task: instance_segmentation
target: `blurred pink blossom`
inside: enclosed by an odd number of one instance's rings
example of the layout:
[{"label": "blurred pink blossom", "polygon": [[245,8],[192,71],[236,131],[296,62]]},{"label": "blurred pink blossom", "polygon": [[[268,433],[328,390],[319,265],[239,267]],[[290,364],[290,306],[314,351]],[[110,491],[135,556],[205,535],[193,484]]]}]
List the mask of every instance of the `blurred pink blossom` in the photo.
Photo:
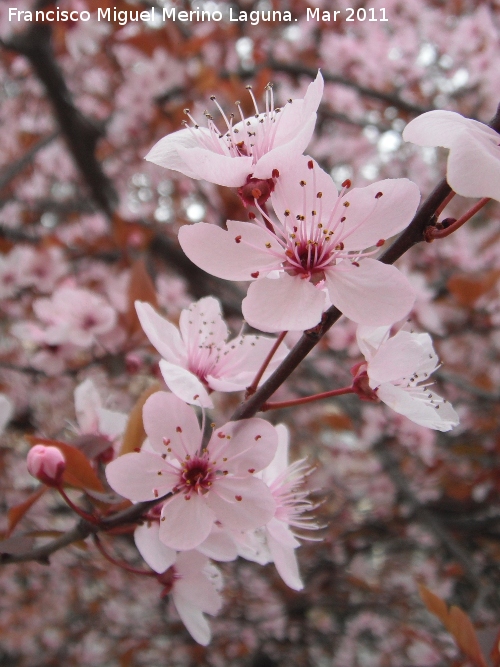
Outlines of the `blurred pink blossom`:
[{"label": "blurred pink blossom", "polygon": [[66,463],[63,453],[56,447],[40,445],[33,446],[28,453],[27,460],[27,467],[30,474],[43,483],[49,486],[59,486],[66,467]]}]

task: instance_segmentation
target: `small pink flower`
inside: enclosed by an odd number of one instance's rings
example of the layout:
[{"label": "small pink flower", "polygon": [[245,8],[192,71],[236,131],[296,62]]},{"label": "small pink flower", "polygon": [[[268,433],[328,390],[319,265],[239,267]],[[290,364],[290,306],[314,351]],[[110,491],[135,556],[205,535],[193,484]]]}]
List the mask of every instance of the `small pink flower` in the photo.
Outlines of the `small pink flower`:
[{"label": "small pink flower", "polygon": [[63,453],[56,447],[46,446],[40,444],[34,446],[29,452],[27,458],[27,467],[30,474],[37,479],[48,486],[59,486],[61,482],[66,467],[66,463]]},{"label": "small pink flower", "polygon": [[14,413],[14,406],[11,400],[4,394],[0,392],[0,435],[2,435],[5,429],[12,417]]},{"label": "small pink flower", "polygon": [[390,338],[390,327],[358,327],[357,336],[358,344],[368,363],[356,366],[358,386],[362,392],[363,377],[368,380],[368,398],[377,398],[385,403],[396,412],[405,416],[418,425],[441,431],[449,431],[459,423],[459,418],[451,404],[431,390],[428,378],[437,368],[439,363],[429,335],[400,331]]},{"label": "small pink flower", "polygon": [[[213,390],[226,392],[239,391],[249,386],[274,344],[274,339],[258,336],[239,336],[227,342],[229,332],[221,314],[219,301],[212,297],[205,297],[181,312],[179,329],[156,313],[148,303],[136,301],[136,310],[143,329],[151,342],[164,359],[160,363],[160,370],[169,389],[185,402],[208,408],[214,407],[208,393]],[[268,377],[288,353],[286,346],[281,345],[267,369],[263,379]]]},{"label": "small pink flower", "polygon": [[260,187],[261,193],[257,198],[263,203],[262,197],[267,198],[272,190],[274,174],[287,170],[291,160],[303,153],[311,139],[316,121],[316,113],[323,91],[323,79],[319,71],[316,80],[308,86],[304,99],[289,100],[283,109],[275,109],[272,86],[266,88],[265,112],[260,112],[254,97],[250,90],[255,109],[255,114],[245,118],[239,102],[237,106],[241,121],[233,124],[233,114],[227,117],[212,96],[222,115],[223,130],[207,112],[208,128],[201,128],[186,110],[194,125],[166,136],[153,147],[145,159],[161,166],[178,171],[191,178],[204,179],[210,182],[230,187],[247,186],[240,194],[244,200],[250,196],[253,204],[252,190]]},{"label": "small pink flower", "polygon": [[255,219],[255,223],[227,221],[227,232],[216,226],[203,223],[183,226],[179,233],[179,241],[185,253],[195,264],[213,275],[230,280],[253,280],[242,306],[245,319],[253,326],[263,331],[301,331],[315,326],[328,306],[333,304],[353,321],[375,326],[392,323],[404,317],[414,304],[414,292],[408,281],[395,267],[384,264],[371,257],[386,240],[407,226],[415,211],[420,198],[417,186],[407,179],[386,180],[339,195],[332,179],[308,156],[300,156],[278,180],[271,200],[277,219],[272,219],[261,209],[263,220]]},{"label": "small pink flower", "polygon": [[488,197],[500,201],[500,135],[495,130],[475,120],[466,118],[455,112],[437,110],[425,113],[411,121],[403,130],[403,139],[421,146],[440,146],[450,149],[447,166],[447,180],[451,188],[457,193],[466,197]]},{"label": "small pink flower", "polygon": [[114,490],[133,501],[153,500],[169,493],[174,494],[163,505],[160,522],[160,540],[171,549],[186,551],[198,547],[209,535],[216,520],[231,529],[248,530],[263,526],[274,514],[275,504],[268,487],[253,475],[270,463],[276,450],[278,438],[275,428],[265,421],[257,418],[228,423],[214,432],[206,448],[202,448],[202,435],[194,410],[174,395],[158,391],[145,402],[143,413],[145,430],[155,454],[145,451],[123,455],[106,467],[107,480]]}]

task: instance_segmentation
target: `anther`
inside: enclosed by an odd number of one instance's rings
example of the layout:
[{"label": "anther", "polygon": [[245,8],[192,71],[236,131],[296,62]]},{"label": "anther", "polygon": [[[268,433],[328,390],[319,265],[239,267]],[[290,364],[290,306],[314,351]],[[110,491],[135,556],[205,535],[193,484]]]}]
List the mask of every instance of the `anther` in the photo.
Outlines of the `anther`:
[{"label": "anther", "polygon": [[375,199],[378,199],[383,196],[383,192],[379,192],[375,195]]},{"label": "anther", "polygon": [[350,188],[352,183],[350,179],[347,179],[341,184],[343,188]]},{"label": "anther", "polygon": [[272,177],[274,178],[278,178],[280,175],[280,173],[278,169],[273,169],[272,172]]},{"label": "anther", "polygon": [[303,188],[306,184],[306,181],[302,180],[301,179],[300,184]]},{"label": "anther", "polygon": [[376,247],[382,247],[385,243],[385,239],[381,239],[376,243]]},{"label": "anther", "polygon": [[348,207],[350,206],[350,202],[346,201],[344,203],[343,201],[343,206],[347,208]]},{"label": "anther", "polygon": [[318,192],[316,196],[316,197],[320,199],[321,197],[322,199],[323,194],[322,192]]},{"label": "anther", "polygon": [[284,213],[285,218],[286,217],[290,216],[290,210],[286,209]]},{"label": "anther", "polygon": [[248,214],[248,218],[251,220],[253,220],[257,217],[256,216],[253,212],[249,212]]},{"label": "anther", "polygon": [[309,160],[308,163],[308,167],[311,171],[312,170],[314,166],[313,161],[314,160]]},{"label": "anther", "polygon": [[250,274],[252,278],[256,278],[255,279],[259,277],[259,271],[255,271],[257,272],[253,272]]},{"label": "anther", "polygon": [[240,243],[241,242],[241,238],[242,238],[240,234],[239,236],[235,237],[235,241],[236,243]]}]

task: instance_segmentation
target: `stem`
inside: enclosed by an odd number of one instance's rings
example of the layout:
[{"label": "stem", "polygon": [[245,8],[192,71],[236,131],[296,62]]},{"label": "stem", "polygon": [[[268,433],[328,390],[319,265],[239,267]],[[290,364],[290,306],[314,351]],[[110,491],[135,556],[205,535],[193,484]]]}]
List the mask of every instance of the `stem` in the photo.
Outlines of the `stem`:
[{"label": "stem", "polygon": [[96,533],[93,537],[96,547],[106,560],[107,560],[113,564],[127,571],[132,573],[150,577],[156,577],[156,573],[152,571],[148,571],[135,568],[127,564],[128,563],[118,561],[106,552],[102,544],[100,539]]},{"label": "stem", "polygon": [[430,240],[444,238],[450,235],[458,229],[490,201],[490,198],[484,198],[479,201],[461,217],[444,229],[437,229],[436,227],[432,227],[429,231],[428,235]]},{"label": "stem", "polygon": [[285,337],[288,332],[286,331],[281,332],[259,370],[252,383],[246,390],[246,398],[254,394],[257,389],[259,383],[265,371],[272,359],[281,343]]},{"label": "stem", "polygon": [[79,507],[70,499],[61,486],[56,486],[57,490],[70,508],[77,514],[86,521],[91,523],[95,525],[99,525],[99,520],[94,516],[86,512]]},{"label": "stem", "polygon": [[295,406],[305,404],[326,398],[352,393],[356,393],[355,392],[352,386],[351,387],[347,387],[320,393],[302,398],[281,402],[267,402],[262,405],[261,410],[264,412],[273,409],[277,409]]},{"label": "stem", "polygon": [[445,199],[436,211],[436,217],[439,217],[443,211],[456,194],[453,190]]}]

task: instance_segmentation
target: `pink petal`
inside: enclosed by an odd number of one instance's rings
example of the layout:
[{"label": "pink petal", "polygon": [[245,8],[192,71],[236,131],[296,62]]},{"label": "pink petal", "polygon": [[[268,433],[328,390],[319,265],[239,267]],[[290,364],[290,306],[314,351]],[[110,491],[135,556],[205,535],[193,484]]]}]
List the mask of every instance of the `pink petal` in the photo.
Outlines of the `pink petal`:
[{"label": "pink petal", "polygon": [[377,327],[358,325],[356,333],[357,343],[362,353],[367,361],[370,361],[378,349],[389,337],[391,326]]},{"label": "pink petal", "polygon": [[[270,178],[273,170],[276,169],[281,173],[285,173],[290,167],[290,163],[299,158],[307,147],[313,135],[316,121],[316,114],[312,114],[299,128],[291,129],[291,134],[286,138],[286,142],[282,145],[278,145],[259,159],[253,169],[253,176],[256,178]],[[278,132],[275,144],[278,143]],[[284,141],[281,135],[279,140]]]},{"label": "pink petal", "polygon": [[199,379],[191,372],[177,365],[161,360],[159,363],[160,370],[167,386],[175,395],[187,403],[196,405],[205,408],[213,409],[213,404],[205,388]]},{"label": "pink petal", "polygon": [[254,529],[265,525],[273,516],[275,511],[275,502],[267,486],[259,479],[252,477],[241,479],[224,478],[217,481],[206,498],[208,504],[216,515],[217,520],[221,522],[223,526],[230,529],[242,531]]},{"label": "pink petal", "polygon": [[[186,455],[194,455],[201,445],[201,432],[194,409],[189,406],[175,395],[164,392],[157,392],[148,398],[143,409],[144,428],[152,446],[158,452],[168,454],[170,449],[179,460],[184,460]],[[164,441],[170,441],[167,446]]]},{"label": "pink petal", "polygon": [[[235,221],[227,221],[228,232],[211,224],[201,223],[190,225],[184,225],[179,231],[179,242],[184,252],[193,263],[212,275],[229,280],[253,280],[252,272],[266,272],[279,267],[281,263],[280,259],[273,256],[269,251],[280,252],[280,247],[275,239],[265,231],[253,224]],[[271,243],[271,249],[266,248],[266,243]]]},{"label": "pink petal", "polygon": [[242,303],[242,310],[245,320],[253,327],[266,332],[301,331],[311,328],[320,322],[325,305],[325,294],[306,279],[284,273],[277,279],[261,279],[251,284],[246,297]]},{"label": "pink petal", "polygon": [[304,99],[304,114],[315,113],[317,110],[321,101],[324,90],[324,81],[320,70],[319,69],[315,80],[309,84]]},{"label": "pink petal", "polygon": [[[344,244],[345,250],[361,250],[375,245],[381,239],[386,240],[402,230],[409,224],[417,209],[420,199],[419,189],[414,182],[404,178],[399,179],[388,179],[374,183],[364,188],[356,188],[346,194],[342,199],[342,203],[349,202],[349,206],[344,211],[343,235],[341,239]],[[375,198],[381,192],[382,196]]]},{"label": "pink petal", "polygon": [[182,596],[187,602],[198,607],[204,612],[214,615],[219,611],[222,605],[222,599],[218,591],[221,581],[220,572],[216,567],[210,564],[207,557],[197,551],[191,551],[178,554],[176,568],[180,578],[174,584],[174,596]]},{"label": "pink petal", "polygon": [[389,382],[400,379],[404,377],[410,377],[420,366],[425,361],[426,353],[422,346],[417,341],[412,338],[412,333],[401,331],[399,333],[385,342],[370,361],[368,365],[368,373],[370,380],[370,386],[373,388],[385,382]]},{"label": "pink petal", "polygon": [[79,428],[82,433],[94,433],[98,431],[99,419],[98,411],[103,406],[99,394],[92,380],[87,379],[76,387],[74,391],[75,409],[78,424]]},{"label": "pink petal", "polygon": [[415,298],[414,291],[406,277],[393,266],[384,264],[376,260],[369,258],[360,260],[360,266],[349,265],[346,261],[325,271],[326,284],[332,303],[346,316],[357,323],[374,326],[388,325],[398,321],[407,315],[412,308]]},{"label": "pink petal", "polygon": [[113,439],[119,437],[125,430],[128,420],[128,416],[124,414],[102,408],[98,409],[99,429],[99,433]]},{"label": "pink petal", "polygon": [[148,501],[164,495],[172,490],[178,480],[178,475],[168,473],[165,463],[159,455],[142,451],[138,453],[130,453],[119,457],[106,466],[106,477],[112,489],[124,497],[134,502]]},{"label": "pink petal", "polygon": [[[277,216],[283,225],[290,226],[299,214],[310,216],[310,211],[315,210],[319,213],[321,204],[322,219],[328,219],[329,213],[333,210],[338,198],[337,188],[331,177],[313,160],[308,156],[300,156],[294,160],[277,180],[275,190],[271,196],[272,204]],[[322,193],[321,199],[316,198],[318,193]],[[309,165],[312,161],[313,170],[309,169]],[[289,211],[289,215],[285,216],[285,211]],[[301,185],[305,180],[306,186]]]},{"label": "pink petal", "polygon": [[144,560],[155,572],[162,573],[174,564],[177,556],[176,552],[163,544],[159,538],[159,524],[155,522],[150,524],[146,523],[137,527],[134,533],[134,541],[139,552]]},{"label": "pink petal", "polygon": [[216,561],[228,562],[236,559],[238,555],[236,544],[229,534],[223,529],[214,524],[210,534],[204,542],[197,547],[197,551]]},{"label": "pink petal", "polygon": [[186,309],[181,312],[179,326],[183,339],[190,353],[197,352],[200,345],[219,345],[225,342],[229,335],[227,327],[222,317],[221,309],[219,301],[213,297],[209,296],[201,299],[197,302],[193,303]]},{"label": "pink petal", "polygon": [[388,383],[380,386],[377,391],[379,398],[396,412],[405,416],[417,424],[440,431],[445,432],[450,430],[459,423],[459,417],[449,402],[440,403],[438,409],[427,402],[423,397],[428,391],[422,388],[422,399],[413,396],[403,389],[392,384]]},{"label": "pink petal", "polygon": [[274,457],[270,464],[263,471],[262,478],[265,483],[269,485],[283,472],[285,471],[289,464],[288,460],[289,438],[288,428],[283,424],[278,424],[275,428],[278,434],[278,446]]},{"label": "pink petal", "polygon": [[[220,466],[237,475],[247,475],[250,469],[257,473],[271,462],[275,454],[278,443],[278,434],[275,428],[268,422],[259,418],[251,418],[235,422],[229,422],[214,432],[208,446],[211,460],[216,460]],[[221,459],[225,459],[223,465]]]},{"label": "pink petal", "polygon": [[301,579],[295,554],[295,549],[285,545],[268,534],[268,543],[272,557],[278,572],[285,583],[291,588],[298,591],[303,589],[304,585]]},{"label": "pink petal", "polygon": [[210,642],[211,638],[211,631],[208,623],[200,609],[186,600],[182,596],[173,594],[173,601],[179,615],[184,625],[194,640],[199,644],[206,647]]},{"label": "pink petal", "polygon": [[464,129],[473,127],[479,129],[486,128],[483,124],[468,119],[455,112],[439,110],[435,110],[422,114],[410,122],[405,128],[402,135],[404,140],[422,146],[441,146],[449,149],[455,142],[458,136]]},{"label": "pink petal", "polygon": [[160,316],[147,302],[135,301],[135,307],[139,320],[144,331],[149,340],[163,358],[174,363],[185,363],[186,357],[186,352],[184,344],[177,328],[167,320]]},{"label": "pink petal", "polygon": [[162,515],[160,523],[160,540],[167,546],[178,551],[185,551],[196,548],[208,537],[215,519],[215,515],[213,511],[208,505],[204,497],[193,493],[190,497],[184,494],[177,494],[166,502],[162,510]]},{"label": "pink petal", "polygon": [[207,180],[208,182],[228,187],[238,187],[245,184],[247,176],[253,172],[252,157],[232,157],[216,153],[203,148],[193,148],[189,149],[178,149],[178,155],[191,171],[193,178]]},{"label": "pink petal", "polygon": [[482,132],[473,133],[465,129],[460,135],[458,140],[453,144],[448,160],[447,179],[450,186],[459,194],[466,197],[489,197],[500,201],[500,135],[492,130],[493,137]]},{"label": "pink petal", "polygon": [[[178,149],[198,148],[200,144],[197,139],[195,134],[189,129],[182,129],[164,137],[154,145],[144,159],[160,166],[178,171],[191,178],[198,178],[196,170],[192,170],[179,155]],[[209,131],[205,128],[199,128],[198,133],[210,136]]]}]

